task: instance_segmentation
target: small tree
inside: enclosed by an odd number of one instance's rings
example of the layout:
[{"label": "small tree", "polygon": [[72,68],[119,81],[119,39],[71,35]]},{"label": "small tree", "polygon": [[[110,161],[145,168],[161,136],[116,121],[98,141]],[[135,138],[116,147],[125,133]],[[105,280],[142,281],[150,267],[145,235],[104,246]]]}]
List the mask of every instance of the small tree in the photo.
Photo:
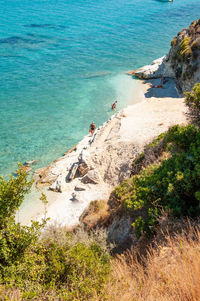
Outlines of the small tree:
[{"label": "small tree", "polygon": [[43,193],[41,193],[41,195],[40,199],[42,202],[44,206],[44,219],[46,220],[47,206],[48,203],[46,195]]},{"label": "small tree", "polygon": [[32,185],[32,181],[27,180],[27,172],[23,169],[21,165],[19,165],[19,168],[17,172],[17,176],[16,177],[10,176],[9,180],[7,181],[1,177],[0,178],[0,229],[5,226],[5,225],[9,220],[9,218],[13,216],[16,212],[16,211],[22,203],[25,195],[29,192]]},{"label": "small tree", "polygon": [[24,254],[28,247],[34,242],[36,242],[40,234],[41,227],[45,224],[45,220],[43,220],[43,223],[34,222],[29,226],[23,226],[19,223],[15,223],[15,214],[17,210],[23,201],[26,194],[29,192],[32,185],[32,180],[28,180],[28,175],[26,171],[25,172],[20,164],[16,177],[11,176],[7,182],[2,176],[0,179],[0,280],[5,274],[5,268],[13,264],[13,263],[23,261]]}]

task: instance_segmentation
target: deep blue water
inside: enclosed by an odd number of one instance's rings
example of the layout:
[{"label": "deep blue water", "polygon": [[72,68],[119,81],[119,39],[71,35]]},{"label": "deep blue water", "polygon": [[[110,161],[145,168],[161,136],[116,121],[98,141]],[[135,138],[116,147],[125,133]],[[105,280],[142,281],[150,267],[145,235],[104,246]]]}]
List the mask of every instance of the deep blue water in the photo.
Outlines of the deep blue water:
[{"label": "deep blue water", "polygon": [[87,133],[90,122],[94,120],[97,126],[105,121],[110,115],[110,104],[118,98],[118,109],[127,105],[131,100],[136,101],[136,92],[137,86],[133,87],[134,81],[122,73],[126,70],[135,69],[167,53],[173,36],[184,27],[188,26],[192,21],[200,17],[200,0],[176,0],[172,3],[161,2],[156,0],[39,0],[0,0],[0,175],[6,175],[16,169],[17,162],[34,159],[40,159],[37,167],[45,165],[64,153]]}]

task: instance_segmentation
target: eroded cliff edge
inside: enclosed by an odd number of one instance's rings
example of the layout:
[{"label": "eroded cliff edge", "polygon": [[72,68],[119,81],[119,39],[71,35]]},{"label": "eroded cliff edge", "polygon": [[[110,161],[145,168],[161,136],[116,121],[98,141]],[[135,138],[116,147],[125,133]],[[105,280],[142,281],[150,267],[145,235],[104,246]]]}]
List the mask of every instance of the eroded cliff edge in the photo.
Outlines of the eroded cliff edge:
[{"label": "eroded cliff edge", "polygon": [[200,19],[192,22],[189,28],[185,28],[178,33],[171,42],[171,47],[168,54],[158,59],[153,61],[151,65],[145,66],[129,73],[143,79],[148,79],[164,77],[170,77],[175,79],[177,89],[182,96],[184,92],[191,90],[194,84],[200,81]]}]

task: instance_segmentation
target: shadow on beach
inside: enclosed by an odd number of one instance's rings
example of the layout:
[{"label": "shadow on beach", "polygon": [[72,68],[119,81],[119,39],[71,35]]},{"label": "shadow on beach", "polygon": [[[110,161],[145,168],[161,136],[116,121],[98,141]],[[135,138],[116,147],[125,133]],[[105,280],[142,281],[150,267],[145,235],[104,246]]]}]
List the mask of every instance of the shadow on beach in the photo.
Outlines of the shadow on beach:
[{"label": "shadow on beach", "polygon": [[144,80],[144,83],[150,85],[147,90],[145,94],[145,97],[148,98],[154,97],[159,98],[166,98],[164,97],[176,98],[180,97],[178,94],[175,84],[175,83],[174,79],[170,78],[165,78],[165,82],[162,86],[162,88],[153,88],[150,86],[155,85],[160,85],[161,83],[161,78],[156,78],[158,79],[152,79]]}]

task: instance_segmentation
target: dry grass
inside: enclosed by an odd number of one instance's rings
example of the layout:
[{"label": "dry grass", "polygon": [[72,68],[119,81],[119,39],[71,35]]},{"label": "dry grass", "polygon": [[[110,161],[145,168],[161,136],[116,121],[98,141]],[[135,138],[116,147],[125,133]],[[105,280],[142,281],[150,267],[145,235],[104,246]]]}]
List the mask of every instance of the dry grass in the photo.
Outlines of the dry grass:
[{"label": "dry grass", "polygon": [[84,212],[80,218],[81,223],[89,230],[89,229],[93,229],[104,225],[108,219],[110,214],[109,211],[109,207],[107,201],[102,200],[100,201],[95,200],[90,203],[88,210]]},{"label": "dry grass", "polygon": [[125,301],[170,301],[174,300],[179,301],[195,301],[200,300],[200,231],[189,225],[188,229],[183,233],[176,236],[173,238],[167,236],[165,245],[157,246],[150,250],[143,264],[139,263],[133,253],[128,253],[119,257],[113,261],[112,268],[112,273],[107,286],[107,300],[118,301],[116,300]]},{"label": "dry grass", "polygon": [[[112,260],[112,271],[108,281],[104,296],[98,299],[95,292],[91,300],[124,301],[200,301],[200,231],[198,226],[187,222],[180,221],[171,226],[168,221],[169,231],[173,236],[166,235],[167,230],[163,228],[165,234],[158,234],[157,241],[149,251],[145,258],[140,262],[137,261],[137,256],[132,252],[128,252]],[[6,289],[0,285],[0,300],[13,300],[17,301],[26,300],[17,288]],[[78,241],[82,240],[90,242],[91,238],[83,229],[79,228],[70,239],[72,245]],[[55,296],[54,292],[48,291],[40,298],[35,297],[34,300],[64,300]],[[53,232],[57,237],[58,232],[63,241],[68,240],[62,232],[66,231],[58,227],[54,227]],[[101,233],[97,231],[92,235],[94,240],[105,241],[105,233]],[[177,230],[180,234],[174,235],[173,228]],[[162,221],[161,226],[166,224]],[[52,238],[52,228],[50,232]],[[184,229],[181,233],[180,228]]]},{"label": "dry grass", "polygon": [[73,228],[68,229],[70,228],[57,224],[59,223],[53,223],[55,224],[51,224],[47,227],[45,229],[42,234],[41,239],[43,239],[47,241],[51,240],[55,242],[59,245],[63,245],[67,244],[68,246],[72,247],[78,243],[82,243],[86,245],[86,246],[90,246],[93,242],[94,243],[101,247],[104,251],[109,253],[111,251],[110,250],[115,246],[107,241],[108,231],[106,228],[102,228],[96,227],[93,229],[89,230],[85,229],[83,225],[77,226],[73,229]]}]

